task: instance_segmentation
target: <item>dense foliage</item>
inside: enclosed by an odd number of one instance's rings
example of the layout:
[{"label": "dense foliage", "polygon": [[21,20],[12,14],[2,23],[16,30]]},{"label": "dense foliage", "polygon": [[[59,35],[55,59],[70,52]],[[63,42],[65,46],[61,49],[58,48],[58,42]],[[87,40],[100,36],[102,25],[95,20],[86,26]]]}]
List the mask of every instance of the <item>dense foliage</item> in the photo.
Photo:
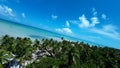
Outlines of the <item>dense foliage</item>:
[{"label": "dense foliage", "polygon": [[[40,41],[39,41],[36,39],[33,43],[30,38],[26,38],[16,37],[18,38],[11,37],[7,35],[5,35],[0,41],[0,68],[3,66],[3,62],[9,62],[8,58],[12,58],[19,59],[21,64],[25,61],[28,60],[32,60],[33,58],[31,57],[33,53],[37,53],[38,56],[37,57],[34,61],[26,66],[28,68],[120,68],[120,50],[118,49],[111,48],[107,47],[91,46],[90,45],[83,42],[74,42],[65,40],[62,38],[61,37],[61,41],[54,40],[52,39],[43,39]],[[45,53],[45,54],[41,56],[38,54],[42,54]],[[36,52],[37,51],[39,52]],[[14,55],[16,56],[13,56]]]}]

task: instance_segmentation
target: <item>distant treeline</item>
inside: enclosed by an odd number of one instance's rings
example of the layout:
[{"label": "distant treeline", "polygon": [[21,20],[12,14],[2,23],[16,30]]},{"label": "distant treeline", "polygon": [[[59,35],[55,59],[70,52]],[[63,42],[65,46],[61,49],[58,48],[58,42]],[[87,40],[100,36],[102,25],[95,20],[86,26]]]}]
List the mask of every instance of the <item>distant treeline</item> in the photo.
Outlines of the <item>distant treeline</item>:
[{"label": "distant treeline", "polygon": [[25,61],[29,61],[34,60],[34,61],[27,65],[26,68],[120,68],[120,50],[118,49],[106,47],[94,46],[88,45],[90,44],[86,44],[83,42],[75,42],[66,40],[63,38],[61,38],[61,41],[59,41],[51,39],[42,39],[41,41],[37,40],[37,39],[33,41],[29,38],[25,37],[26,38],[16,37],[11,37],[8,35],[6,35],[0,39],[0,68],[5,68],[6,66],[5,64],[9,63],[11,58],[19,60],[21,66],[23,66],[23,63],[25,63]]}]

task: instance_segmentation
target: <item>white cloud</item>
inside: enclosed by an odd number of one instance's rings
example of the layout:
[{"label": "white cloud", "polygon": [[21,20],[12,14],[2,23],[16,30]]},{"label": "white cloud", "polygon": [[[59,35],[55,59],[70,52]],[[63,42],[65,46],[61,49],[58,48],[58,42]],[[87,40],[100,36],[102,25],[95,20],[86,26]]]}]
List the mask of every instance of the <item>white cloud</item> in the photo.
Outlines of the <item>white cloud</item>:
[{"label": "white cloud", "polygon": [[107,32],[111,33],[117,36],[120,36],[120,34],[115,30],[119,29],[115,26],[111,24],[103,26],[103,30]]},{"label": "white cloud", "polygon": [[59,17],[57,16],[52,14],[51,17],[53,19],[57,19]]},{"label": "white cloud", "polygon": [[86,20],[88,19],[84,16],[86,15],[81,15],[83,16],[79,17],[79,20],[82,22],[79,24],[80,28],[87,28],[93,31],[90,32],[94,32],[102,35],[108,36],[115,39],[119,39],[120,41],[120,34],[115,30],[117,30],[117,26],[116,28],[115,26],[111,24],[105,25],[101,28],[100,29],[96,28],[95,29],[96,24],[99,24],[100,23],[97,17],[92,17],[91,20],[91,24],[89,20]]},{"label": "white cloud", "polygon": [[80,17],[79,18],[80,22],[81,20],[81,24],[79,24],[79,27],[83,28],[84,27],[89,27],[90,23],[87,19],[84,14]]},{"label": "white cloud", "polygon": [[[81,23],[78,23],[80,28],[87,28],[88,30],[92,30],[90,31],[96,33],[107,36],[114,39],[119,39],[120,41],[120,35],[117,31],[117,27],[111,24],[105,25],[101,28],[96,28],[95,26],[100,23],[97,17],[95,17],[95,16],[91,18],[91,21],[90,21],[86,18],[84,14],[80,17],[79,18],[79,19]],[[106,18],[105,17],[105,19],[106,19]],[[76,24],[76,21],[75,22]]]},{"label": "white cloud", "polygon": [[100,23],[97,17],[92,17],[91,20],[92,22],[90,26],[94,27],[95,25]]},{"label": "white cloud", "polygon": [[120,40],[120,34],[115,30],[118,28],[113,25],[109,24],[110,25],[106,25],[101,28],[102,29],[95,28],[91,29],[92,31],[93,32],[107,36],[111,37],[112,38]]},{"label": "white cloud", "polygon": [[104,14],[100,15],[102,16],[102,19],[107,19],[107,16]]},{"label": "white cloud", "polygon": [[72,30],[69,28],[59,28],[55,30],[58,31],[56,32],[67,34],[72,34]]},{"label": "white cloud", "polygon": [[79,19],[81,23],[80,22],[79,27],[83,28],[94,27],[95,25],[100,23],[97,17],[96,16],[97,12],[95,8],[92,8],[93,15],[94,15],[91,19],[91,21],[88,20],[84,14],[80,17],[79,18]]},{"label": "white cloud", "polygon": [[67,20],[64,26],[64,28],[59,28],[55,29],[58,33],[70,35],[73,35],[73,33],[71,29],[69,28],[70,26],[70,22],[68,21]]},{"label": "white cloud", "polygon": [[21,14],[23,18],[26,18],[25,13],[23,13]]},{"label": "white cloud", "polygon": [[91,20],[91,24],[89,20],[88,21],[84,14],[80,17],[79,18],[79,19],[81,23],[79,25],[80,28],[83,28],[94,27],[95,25],[100,23],[97,17],[92,17]]},{"label": "white cloud", "polygon": [[66,21],[66,26],[69,27],[70,25],[69,21]]},{"label": "white cloud", "polygon": [[97,14],[97,12],[95,8],[92,8],[93,15],[96,16]]},{"label": "white cloud", "polygon": [[7,6],[3,5],[0,5],[0,15],[7,16],[9,16],[14,17],[15,15],[12,9]]}]

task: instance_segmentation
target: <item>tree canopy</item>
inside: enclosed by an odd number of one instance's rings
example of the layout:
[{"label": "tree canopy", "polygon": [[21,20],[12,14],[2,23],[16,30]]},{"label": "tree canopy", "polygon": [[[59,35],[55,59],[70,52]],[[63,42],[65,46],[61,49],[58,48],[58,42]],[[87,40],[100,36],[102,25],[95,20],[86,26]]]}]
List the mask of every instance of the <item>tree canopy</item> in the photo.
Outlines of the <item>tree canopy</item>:
[{"label": "tree canopy", "polygon": [[[75,42],[67,40],[65,40],[62,36],[61,41],[59,41],[52,39],[43,39],[40,41],[36,39],[37,40],[33,41],[29,38],[25,37],[25,38],[18,37],[14,38],[15,37],[10,37],[9,35],[5,35],[0,41],[0,67],[4,66],[3,65],[3,62],[8,62],[10,61],[6,59],[9,58],[15,58],[20,60],[21,64],[28,60],[33,60],[33,55],[31,54],[35,54],[36,59],[35,57],[34,61],[27,65],[26,68],[108,68],[120,68],[120,50],[118,49],[107,47],[103,47],[92,45],[86,44],[88,43],[80,42]],[[13,56],[14,55],[16,56]]]}]

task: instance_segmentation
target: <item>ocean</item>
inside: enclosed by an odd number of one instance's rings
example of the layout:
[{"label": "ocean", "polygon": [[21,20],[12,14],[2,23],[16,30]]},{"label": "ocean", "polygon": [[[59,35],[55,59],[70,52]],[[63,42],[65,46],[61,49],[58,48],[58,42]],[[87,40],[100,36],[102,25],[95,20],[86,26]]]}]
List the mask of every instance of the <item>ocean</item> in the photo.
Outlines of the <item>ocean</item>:
[{"label": "ocean", "polygon": [[104,45],[100,45],[96,43],[84,40],[72,37],[60,34],[46,30],[38,28],[37,28],[30,26],[25,25],[13,22],[1,19],[0,20],[0,37],[2,37],[7,34],[14,37],[28,37],[32,39],[33,40],[37,39],[40,40],[43,38],[49,38],[47,39],[53,38],[55,40],[60,40],[62,36],[63,38],[64,36],[64,39],[76,42],[78,42],[76,41],[81,42],[82,41],[91,45],[95,45],[102,46]]}]

